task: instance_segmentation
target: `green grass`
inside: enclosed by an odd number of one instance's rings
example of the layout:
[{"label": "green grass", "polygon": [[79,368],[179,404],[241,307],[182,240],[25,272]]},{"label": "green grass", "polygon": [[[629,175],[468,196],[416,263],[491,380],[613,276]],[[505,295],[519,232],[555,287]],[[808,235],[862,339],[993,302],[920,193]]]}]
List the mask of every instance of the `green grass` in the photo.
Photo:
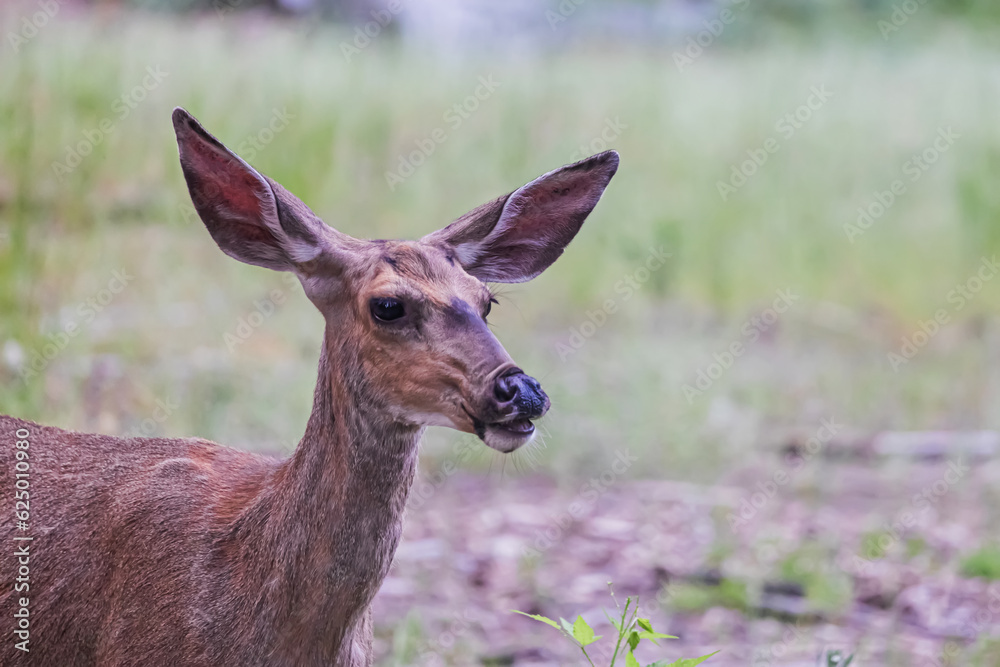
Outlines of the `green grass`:
[{"label": "green grass", "polygon": [[722,607],[747,612],[749,608],[747,585],[743,582],[728,578],[724,578],[716,585],[688,582],[679,583],[671,587],[671,606],[678,611],[687,613],[701,612],[714,607]]},{"label": "green grass", "polygon": [[779,570],[782,581],[793,582],[801,585],[811,609],[831,614],[845,611],[852,599],[852,581],[841,569],[831,565],[831,549],[814,542],[804,542],[780,564]]},{"label": "green grass", "polygon": [[994,545],[988,545],[966,556],[962,561],[960,567],[962,575],[970,578],[981,577],[990,580],[1000,580],[1000,546]]},{"label": "green grass", "polygon": [[[183,105],[224,141],[236,147],[267,125],[275,109],[287,109],[293,119],[250,160],[344,232],[363,237],[418,237],[482,202],[566,162],[616,118],[626,126],[612,143],[622,154],[622,169],[577,240],[549,272],[528,285],[508,286],[492,321],[518,363],[543,379],[554,400],[543,461],[569,477],[605,468],[614,447],[629,447],[643,458],[632,474],[710,480],[789,426],[809,428],[831,414],[856,429],[999,427],[1000,389],[983,362],[1000,304],[1000,282],[989,282],[899,374],[889,370],[885,357],[939,308],[949,308],[948,291],[974,273],[982,257],[1000,251],[1000,203],[995,185],[1000,149],[998,53],[980,38],[954,27],[925,41],[781,43],[739,50],[719,44],[681,74],[672,65],[671,52],[605,46],[521,59],[446,61],[408,50],[384,35],[347,64],[338,49],[346,31],[245,17],[170,19],[139,14],[76,15],[65,11],[15,54],[6,51],[0,73],[0,389],[0,410],[68,427],[124,433],[142,426],[160,400],[180,404],[155,432],[204,437],[255,448],[289,447],[299,438],[309,407],[322,322],[299,290],[264,270],[240,265],[221,255],[199,223],[190,220],[169,119],[172,106]],[[743,323],[769,306],[778,289],[790,289],[802,298],[701,397],[689,404],[682,387],[741,335]],[[962,136],[864,235],[849,243],[843,227],[948,125]],[[819,84],[834,94],[728,202],[720,199],[716,184],[775,132],[775,120],[801,105]],[[444,111],[467,96],[487,74],[502,84],[404,183],[390,191],[383,175],[442,121]],[[136,278],[29,383],[17,381],[17,364],[78,316],[78,304],[98,294],[119,267]],[[232,353],[222,338],[273,288],[287,291],[288,301]],[[576,353],[561,359],[557,348],[607,299],[618,299],[619,311]],[[52,165],[107,117],[114,128],[72,172],[58,179]],[[660,245],[672,258],[626,302],[614,287]],[[149,66],[169,74],[121,119],[114,100],[142,82]],[[448,455],[454,436],[434,432],[427,451],[430,464]],[[18,27],[20,16],[8,13],[1,32]]]}]

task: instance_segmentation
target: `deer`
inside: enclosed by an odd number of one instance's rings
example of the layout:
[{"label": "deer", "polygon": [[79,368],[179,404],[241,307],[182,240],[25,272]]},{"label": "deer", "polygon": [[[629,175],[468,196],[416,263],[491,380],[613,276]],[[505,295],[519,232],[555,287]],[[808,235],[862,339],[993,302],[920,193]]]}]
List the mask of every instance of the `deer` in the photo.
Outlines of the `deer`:
[{"label": "deer", "polygon": [[[486,323],[494,297],[488,284],[528,282],[552,264],[575,237],[617,170],[619,154],[607,151],[549,172],[417,240],[363,240],[330,228],[299,199],[230,151],[182,107],[172,114],[182,172],[196,211],[221,252],[247,264],[294,274],[325,322],[312,409],[301,440],[289,458],[279,459],[194,438],[119,437],[79,433],[0,415],[0,455],[4,477],[0,490],[4,511],[15,511],[15,489],[25,488],[31,512],[27,529],[4,519],[0,603],[3,665],[76,666],[365,666],[373,664],[372,601],[388,572],[401,536],[406,499],[415,475],[420,437],[427,426],[443,426],[473,435],[503,456],[529,443],[551,402],[539,383],[515,364]],[[15,485],[15,468],[28,482]],[[26,606],[28,622],[14,616]]]}]

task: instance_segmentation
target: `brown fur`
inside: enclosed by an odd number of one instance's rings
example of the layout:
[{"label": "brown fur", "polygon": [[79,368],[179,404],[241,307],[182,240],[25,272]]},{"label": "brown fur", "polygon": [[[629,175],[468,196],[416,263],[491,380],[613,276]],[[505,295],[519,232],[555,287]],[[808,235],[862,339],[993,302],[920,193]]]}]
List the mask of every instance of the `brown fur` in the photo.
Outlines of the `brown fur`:
[{"label": "brown fur", "polygon": [[[426,424],[441,424],[477,434],[494,447],[506,422],[537,418],[549,405],[535,381],[521,374],[486,325],[483,314],[491,298],[479,270],[496,280],[524,280],[547,267],[572,238],[617,167],[617,157],[607,153],[556,173],[549,189],[543,178],[472,213],[422,241],[358,241],[328,228],[290,193],[244,164],[180,109],[174,115],[184,172],[197,210],[223,251],[243,261],[295,273],[326,322],[312,413],[294,456],[283,462],[198,439],[121,438],[74,433],[0,415],[0,507],[13,511],[16,433],[26,428],[30,471],[30,531],[18,531],[9,518],[0,525],[4,547],[0,565],[0,613],[9,630],[21,597],[30,598],[30,653],[20,652],[6,629],[0,664],[51,667],[322,665],[356,667],[371,664],[371,602],[388,571],[400,537],[404,507],[416,466],[418,440]],[[389,296],[405,301],[407,318],[398,326],[373,319],[370,300]],[[30,536],[30,590],[15,592],[17,536]],[[502,402],[494,389],[501,378],[519,378],[532,400]],[[508,199],[520,202],[513,214],[503,207]],[[521,212],[532,208],[545,214],[546,220]]]}]

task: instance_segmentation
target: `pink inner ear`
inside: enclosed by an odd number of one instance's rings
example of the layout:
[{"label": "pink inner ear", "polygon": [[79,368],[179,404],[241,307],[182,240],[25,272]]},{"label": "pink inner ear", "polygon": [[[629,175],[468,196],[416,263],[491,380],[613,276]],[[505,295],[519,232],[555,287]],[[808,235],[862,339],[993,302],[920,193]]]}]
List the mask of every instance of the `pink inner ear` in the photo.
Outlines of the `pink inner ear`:
[{"label": "pink inner ear", "polygon": [[601,192],[594,193],[591,183],[580,175],[570,174],[565,176],[560,175],[532,185],[513,195],[517,200],[508,203],[509,211],[508,226],[501,232],[505,242],[528,240],[538,242],[563,241],[567,244],[582,223],[581,214],[585,216],[593,207]]},{"label": "pink inner ear", "polygon": [[195,175],[199,182],[198,197],[201,203],[240,222],[248,222],[260,219],[265,214],[264,207],[271,194],[266,185],[242,162],[221,149],[203,142],[193,142],[184,158],[187,163],[189,173]]},{"label": "pink inner ear", "polygon": [[577,233],[617,170],[619,159],[615,151],[607,151],[571,165],[563,167],[538,178],[512,193],[476,208],[446,227],[425,237],[429,242],[450,247],[465,270],[482,281],[493,282],[523,282],[531,279],[554,262]]}]

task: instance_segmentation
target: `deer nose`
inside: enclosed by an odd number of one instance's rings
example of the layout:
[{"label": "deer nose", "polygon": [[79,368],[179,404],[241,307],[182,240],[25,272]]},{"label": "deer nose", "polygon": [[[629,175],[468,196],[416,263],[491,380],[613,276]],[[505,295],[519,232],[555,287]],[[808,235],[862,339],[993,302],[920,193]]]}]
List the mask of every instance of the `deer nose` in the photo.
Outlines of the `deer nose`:
[{"label": "deer nose", "polygon": [[494,395],[498,402],[501,409],[513,409],[519,418],[532,419],[540,417],[548,410],[550,402],[537,380],[521,372],[515,372],[498,377],[494,387]]}]

